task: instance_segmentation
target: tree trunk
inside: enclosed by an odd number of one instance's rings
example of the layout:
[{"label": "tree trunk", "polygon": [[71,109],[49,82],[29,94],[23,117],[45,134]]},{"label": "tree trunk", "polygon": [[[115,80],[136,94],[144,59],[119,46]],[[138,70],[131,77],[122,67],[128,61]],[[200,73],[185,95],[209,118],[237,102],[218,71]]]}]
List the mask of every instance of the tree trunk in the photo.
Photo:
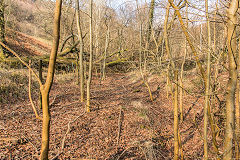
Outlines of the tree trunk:
[{"label": "tree trunk", "polygon": [[42,139],[41,150],[40,159],[42,160],[46,160],[48,159],[49,143],[49,137],[50,121],[49,104],[49,93],[45,91],[43,91],[41,92],[42,96],[42,111],[43,115],[42,128]]},{"label": "tree trunk", "polygon": [[92,77],[92,69],[93,53],[93,48],[92,33],[92,6],[93,0],[90,0],[90,12],[89,17],[90,15],[89,19],[90,17],[90,23],[89,27],[90,33],[89,32],[90,38],[89,44],[90,46],[90,54],[89,67],[89,71],[87,83],[87,97],[86,112],[90,112],[90,89]]},{"label": "tree trunk", "polygon": [[[43,83],[43,78],[42,71],[43,73],[42,64],[42,60],[39,60],[39,78],[42,83]],[[42,95],[40,90],[39,95],[39,109],[42,109]]]},{"label": "tree trunk", "polygon": [[[4,43],[5,43],[5,20],[4,15],[5,5],[4,0],[1,0],[0,3],[0,41]],[[3,51],[3,47],[1,45],[0,48],[0,59],[5,59],[5,56]]]},{"label": "tree trunk", "polygon": [[235,62],[235,57],[237,48],[236,43],[236,37],[234,37],[235,33],[237,19],[236,14],[238,9],[238,5],[239,1],[237,0],[232,0],[229,7],[227,11],[228,22],[227,27],[227,45],[228,51],[229,71],[229,78],[227,86],[226,105],[226,118],[225,135],[224,150],[224,154],[223,158],[224,160],[228,160],[232,159],[233,141],[234,132],[235,124],[234,120],[235,102],[235,94],[237,82],[237,65]]},{"label": "tree trunk", "polygon": [[[180,96],[179,100],[180,116],[181,123],[183,120],[183,109],[184,111],[183,106],[183,79],[184,65],[186,60],[187,52],[187,41],[185,37],[184,51],[184,55],[183,60],[181,67],[180,78],[179,82],[180,82],[179,86],[180,84],[179,98]],[[186,4],[186,28],[188,28],[188,4]]]},{"label": "tree trunk", "polygon": [[164,32],[163,34],[165,45],[168,58],[169,60],[170,58],[170,62],[173,70],[175,70],[175,65],[172,59],[172,57],[169,44],[168,37],[168,32],[167,28],[169,13],[170,8],[170,4],[168,4],[166,10],[165,18],[164,23]]},{"label": "tree trunk", "polygon": [[[239,71],[237,77],[238,75],[236,90],[236,111],[235,115],[236,121],[236,127],[235,131],[236,141],[235,147],[236,145],[235,151],[236,149],[236,159],[240,159],[239,151],[240,147],[239,147],[240,131],[240,89],[239,84],[240,86],[239,80],[239,76],[240,78]],[[240,40],[238,43],[238,48],[239,48],[238,52],[237,63],[237,67],[239,70],[240,66]]]},{"label": "tree trunk", "polygon": [[76,0],[77,9],[76,12],[77,12],[76,15],[77,28],[78,32],[78,36],[80,43],[79,59],[79,63],[80,77],[80,95],[81,93],[80,98],[81,102],[85,101],[84,100],[84,75],[83,60],[83,51],[84,45],[83,41],[82,32],[80,21],[80,13],[79,4],[79,0]]},{"label": "tree trunk", "polygon": [[155,5],[155,0],[151,0],[150,8],[149,10],[148,23],[146,39],[145,47],[144,56],[144,72],[146,71],[147,67],[147,62],[148,52],[150,40],[152,28],[153,18],[154,11]]},{"label": "tree trunk", "polygon": [[53,38],[53,43],[51,52],[50,57],[48,69],[47,78],[45,84],[40,88],[42,96],[42,109],[43,115],[42,134],[42,141],[40,159],[42,160],[46,160],[48,159],[49,143],[49,135],[50,121],[49,102],[49,94],[53,82],[54,74],[56,59],[58,50],[60,33],[60,22],[61,12],[62,0],[56,0],[56,5],[54,17],[54,21]]},{"label": "tree trunk", "polygon": [[103,73],[102,78],[104,81],[106,77],[106,60],[108,47],[109,43],[110,31],[110,21],[107,25],[107,33],[105,41],[105,42],[104,57],[103,62],[102,75]]},{"label": "tree trunk", "polygon": [[211,43],[210,26],[208,11],[208,0],[205,0],[206,17],[207,23],[207,33],[208,45],[207,62],[207,72],[206,79],[205,94],[205,98],[204,115],[204,159],[207,160],[208,158],[208,145],[207,138],[208,114],[212,114],[210,113],[208,113],[208,108],[210,104],[209,101],[210,95],[209,97],[210,89],[210,63],[211,49],[210,51]]},{"label": "tree trunk", "polygon": [[151,0],[150,8],[149,13],[148,27],[147,30],[147,43],[149,44],[151,34],[152,28],[153,19],[155,4],[155,0]]},{"label": "tree trunk", "polygon": [[178,71],[176,70],[174,74],[175,78],[175,84],[176,82],[174,89],[175,89],[174,94],[174,160],[178,160],[179,154],[179,136],[178,131],[179,133],[179,128],[178,124],[179,126],[178,113]]}]

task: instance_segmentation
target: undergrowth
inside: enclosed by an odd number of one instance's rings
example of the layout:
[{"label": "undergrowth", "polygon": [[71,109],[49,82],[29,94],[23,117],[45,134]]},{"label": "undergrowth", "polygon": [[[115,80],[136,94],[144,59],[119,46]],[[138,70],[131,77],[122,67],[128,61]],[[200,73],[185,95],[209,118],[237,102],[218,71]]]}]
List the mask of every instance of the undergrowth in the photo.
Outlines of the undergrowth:
[{"label": "undergrowth", "polygon": [[[20,100],[23,100],[28,99],[28,85],[29,81],[28,70],[24,69],[21,70],[17,69],[11,69],[1,64],[0,69],[0,80],[1,78],[0,85],[0,103],[5,104],[10,104],[15,103]],[[33,77],[32,79],[32,85],[31,90],[33,95],[38,95],[39,90],[39,86],[36,80],[35,81]]]}]

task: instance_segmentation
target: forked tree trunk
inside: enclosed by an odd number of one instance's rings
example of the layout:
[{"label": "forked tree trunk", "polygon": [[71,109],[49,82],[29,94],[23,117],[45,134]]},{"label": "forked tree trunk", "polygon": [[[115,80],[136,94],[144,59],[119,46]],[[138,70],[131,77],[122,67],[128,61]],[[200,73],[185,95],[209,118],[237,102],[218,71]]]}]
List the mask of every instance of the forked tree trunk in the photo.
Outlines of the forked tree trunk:
[{"label": "forked tree trunk", "polygon": [[237,0],[232,0],[228,9],[227,12],[228,21],[227,26],[227,45],[228,51],[229,71],[229,78],[227,86],[226,105],[226,118],[225,135],[224,150],[224,154],[223,158],[224,160],[228,160],[232,159],[233,147],[233,143],[235,120],[234,116],[235,108],[235,94],[237,82],[237,64],[235,63],[235,59],[237,47],[236,42],[236,37],[234,37],[235,33],[236,26],[237,20],[236,14],[238,9],[239,1]]},{"label": "forked tree trunk", "polygon": [[62,0],[56,0],[56,5],[54,17],[54,21],[53,38],[53,43],[51,52],[50,57],[48,69],[47,78],[45,84],[40,88],[42,96],[42,111],[43,115],[42,132],[42,141],[40,159],[42,160],[46,160],[48,159],[49,143],[49,134],[50,122],[49,103],[49,94],[53,82],[54,74],[56,59],[58,50],[60,33],[60,24],[61,10]]}]

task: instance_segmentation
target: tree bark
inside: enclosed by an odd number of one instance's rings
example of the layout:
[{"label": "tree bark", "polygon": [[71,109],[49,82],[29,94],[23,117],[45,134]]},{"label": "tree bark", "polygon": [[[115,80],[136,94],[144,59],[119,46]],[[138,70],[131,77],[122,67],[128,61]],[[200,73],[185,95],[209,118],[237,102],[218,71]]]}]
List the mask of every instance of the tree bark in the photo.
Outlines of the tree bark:
[{"label": "tree bark", "polygon": [[223,158],[224,160],[228,160],[232,159],[233,145],[233,141],[235,121],[234,115],[235,107],[235,94],[237,82],[237,66],[235,57],[237,48],[236,43],[236,37],[234,37],[235,33],[236,26],[237,20],[236,13],[237,13],[239,1],[237,0],[232,0],[228,9],[227,12],[228,21],[227,26],[227,45],[228,51],[229,71],[229,78],[227,86],[226,105],[226,118],[225,135],[224,150],[224,154]]}]

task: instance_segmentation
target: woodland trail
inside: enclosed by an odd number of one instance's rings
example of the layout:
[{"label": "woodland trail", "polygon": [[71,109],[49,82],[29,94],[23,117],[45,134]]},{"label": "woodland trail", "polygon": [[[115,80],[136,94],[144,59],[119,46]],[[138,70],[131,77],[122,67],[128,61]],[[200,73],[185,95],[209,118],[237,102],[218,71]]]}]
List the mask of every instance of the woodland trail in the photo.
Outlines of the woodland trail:
[{"label": "woodland trail", "polygon": [[[51,113],[51,119],[50,158],[55,156],[60,152],[59,159],[78,159],[82,158],[95,159],[144,159],[153,157],[156,159],[172,159],[172,155],[173,149],[172,145],[173,137],[173,119],[171,103],[171,97],[167,98],[164,91],[165,83],[155,76],[149,79],[149,83],[154,97],[154,101],[150,102],[147,89],[142,82],[141,79],[133,74],[113,74],[108,76],[105,81],[100,82],[98,77],[94,77],[93,81],[92,96],[92,112],[84,114],[84,103],[79,103],[79,89],[74,79],[74,75],[57,75],[57,77],[50,95]],[[41,142],[41,125],[40,121],[36,120],[28,100],[18,104],[1,106],[0,128],[1,138],[7,138],[12,137],[18,140],[16,143],[4,140],[0,141],[0,158],[3,159],[19,159],[36,159],[39,154]],[[196,152],[197,150],[201,151],[201,139],[195,125],[192,120],[194,117],[186,116],[186,120],[184,124],[180,124],[186,153],[188,153],[190,158],[201,156],[201,152]],[[199,109],[193,107],[199,107],[187,102],[185,103],[190,106],[185,111],[194,112]],[[66,138],[63,151],[60,150],[64,137]],[[197,144],[189,151],[188,146],[193,143]],[[119,130],[119,125],[121,125],[121,130],[119,138],[119,142],[117,145]],[[200,113],[195,116],[202,116],[202,112],[196,111]],[[119,121],[120,109],[121,111],[120,124]],[[188,101],[193,100],[189,96]],[[39,97],[35,96],[35,100]]]}]

